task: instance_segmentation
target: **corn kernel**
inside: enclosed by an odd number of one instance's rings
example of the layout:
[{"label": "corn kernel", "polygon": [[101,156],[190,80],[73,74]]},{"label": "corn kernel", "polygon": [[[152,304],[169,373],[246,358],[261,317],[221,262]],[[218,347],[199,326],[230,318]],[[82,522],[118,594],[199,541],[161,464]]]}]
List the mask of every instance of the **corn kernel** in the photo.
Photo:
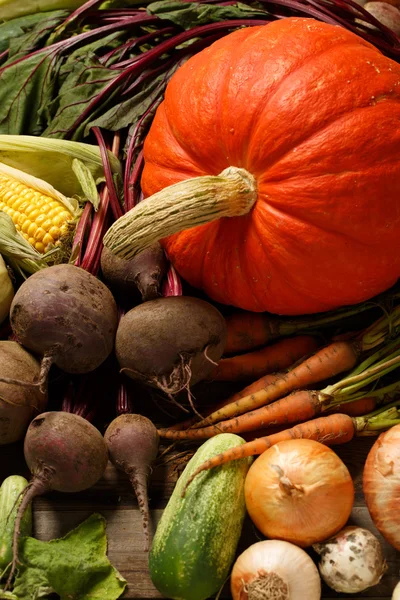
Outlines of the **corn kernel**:
[{"label": "corn kernel", "polygon": [[59,227],[53,226],[53,228],[52,226],[48,232],[50,236],[51,235],[54,240],[56,240],[60,238],[61,236],[61,232]]},{"label": "corn kernel", "polygon": [[45,252],[45,247],[43,243],[41,242],[36,241],[34,245],[35,248],[38,252],[43,253]]},{"label": "corn kernel", "polygon": [[21,228],[23,233],[27,233],[29,228],[31,224],[31,223],[27,218],[23,224],[22,224]]},{"label": "corn kernel", "polygon": [[37,223],[31,222],[30,225],[27,230],[28,235],[33,238],[33,237],[36,232],[38,228],[36,224]]},{"label": "corn kernel", "polygon": [[28,212],[27,213],[28,218],[33,222],[36,222],[37,217],[40,215],[40,210],[34,207],[31,208],[33,209]]},{"label": "corn kernel", "polygon": [[39,227],[35,233],[33,237],[34,237],[35,241],[42,242],[45,235],[46,235],[46,231],[43,228]]},{"label": "corn kernel", "polygon": [[43,243],[46,247],[49,244],[53,244],[54,242],[54,241],[52,237],[49,233],[46,233],[42,240]]},{"label": "corn kernel", "polygon": [[0,175],[0,209],[9,214],[20,233],[40,252],[45,252],[58,241],[66,229],[66,223],[73,219],[73,215],[60,201],[27,186],[12,177]]},{"label": "corn kernel", "polygon": [[51,228],[53,224],[51,220],[49,219],[46,220],[46,221],[41,224],[41,226],[47,233],[50,228]]}]

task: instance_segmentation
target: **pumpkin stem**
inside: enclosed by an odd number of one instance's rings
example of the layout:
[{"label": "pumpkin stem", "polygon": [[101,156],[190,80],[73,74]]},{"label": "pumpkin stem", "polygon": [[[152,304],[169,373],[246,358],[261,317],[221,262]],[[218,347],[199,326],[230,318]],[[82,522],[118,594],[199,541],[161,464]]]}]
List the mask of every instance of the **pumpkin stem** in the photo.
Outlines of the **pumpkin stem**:
[{"label": "pumpkin stem", "polygon": [[132,258],[159,240],[177,232],[225,217],[241,216],[249,212],[258,197],[255,178],[245,168],[229,167],[217,176],[203,176],[185,180],[165,188],[141,202],[116,221],[110,228],[104,238],[104,245],[117,255],[125,259]]}]

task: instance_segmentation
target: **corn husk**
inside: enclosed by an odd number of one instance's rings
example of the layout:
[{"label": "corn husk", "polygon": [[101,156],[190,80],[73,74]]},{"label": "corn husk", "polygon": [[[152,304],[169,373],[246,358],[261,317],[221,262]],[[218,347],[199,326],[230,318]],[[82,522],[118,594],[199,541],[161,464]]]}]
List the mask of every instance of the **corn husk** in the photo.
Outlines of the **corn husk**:
[{"label": "corn husk", "polygon": [[3,211],[0,211],[0,254],[7,258],[7,261],[14,270],[19,273],[22,277],[26,277],[26,274],[32,274],[37,271],[48,266],[48,262],[51,256],[59,251],[56,247],[45,254],[40,254],[17,230],[10,216]]},{"label": "corn husk", "polygon": [[[31,136],[9,135],[0,135],[0,172],[10,176],[24,184],[62,202],[75,217],[73,224],[77,223],[81,212],[83,203],[88,200],[97,208],[99,200],[97,185],[105,180],[103,165],[99,148],[93,145],[66,140],[61,140]],[[0,252],[7,260],[14,270],[25,276],[45,267],[52,261],[58,259],[52,255],[60,251],[57,247],[44,255],[35,250],[16,229],[11,217],[6,212],[0,211]],[[120,161],[109,151],[110,166],[114,176],[121,177],[122,171]]]},{"label": "corn husk", "polygon": [[8,176],[29,187],[36,191],[37,191],[61,202],[75,217],[79,216],[81,209],[79,205],[79,201],[75,198],[68,197],[61,193],[46,181],[33,176],[19,169],[16,169],[0,162],[0,175]]},{"label": "corn husk", "polygon": [[85,0],[24,0],[23,2],[20,0],[0,0],[0,20],[7,21],[19,17],[31,14],[42,12],[64,9],[72,11],[85,3]]},{"label": "corn husk", "polygon": [[[66,197],[90,200],[96,206],[98,200],[97,185],[104,180],[104,172],[99,148],[93,145],[80,142],[32,136],[2,134],[0,138],[0,162],[47,182]],[[111,169],[114,174],[121,176],[122,172],[121,164],[114,154],[108,152]]]},{"label": "corn husk", "polygon": [[14,288],[5,263],[1,255],[0,256],[0,324],[7,318],[13,297],[14,297]]}]

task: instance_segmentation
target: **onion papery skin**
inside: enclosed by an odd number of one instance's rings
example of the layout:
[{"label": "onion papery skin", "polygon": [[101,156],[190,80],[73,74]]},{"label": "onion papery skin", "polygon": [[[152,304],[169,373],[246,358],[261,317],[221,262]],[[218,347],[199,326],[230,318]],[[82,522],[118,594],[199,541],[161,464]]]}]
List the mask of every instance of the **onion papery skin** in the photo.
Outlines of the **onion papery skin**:
[{"label": "onion papery skin", "polygon": [[354,485],[348,469],[334,451],[320,443],[312,440],[301,439],[280,442],[259,456],[250,469],[245,482],[245,495],[247,510],[254,524],[266,537],[288,541],[301,547],[307,547],[314,543],[326,539],[341,529],[346,523],[350,515],[354,501]]},{"label": "onion papery skin", "polygon": [[[247,548],[237,559],[233,567],[231,575],[231,591],[233,600],[262,600],[269,597],[281,600],[319,600],[321,595],[321,582],[316,565],[305,551],[294,545],[284,541],[276,540],[265,540],[256,543]],[[270,596],[266,594],[266,590],[270,592]]]},{"label": "onion papery skin", "polygon": [[400,551],[400,519],[399,515],[400,497],[400,425],[396,425],[387,431],[381,434],[372,447],[366,459],[363,475],[363,489],[367,506],[372,519],[376,527],[385,539],[396,549]]}]

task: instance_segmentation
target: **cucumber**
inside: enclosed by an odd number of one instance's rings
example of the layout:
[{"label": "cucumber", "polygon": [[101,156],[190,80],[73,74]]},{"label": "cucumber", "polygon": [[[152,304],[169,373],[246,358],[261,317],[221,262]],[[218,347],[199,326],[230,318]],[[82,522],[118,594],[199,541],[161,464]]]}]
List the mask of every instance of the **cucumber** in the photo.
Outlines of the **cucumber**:
[{"label": "cucumber", "polygon": [[[6,478],[3,482],[0,488],[0,572],[4,570],[12,561],[13,557],[13,552],[12,548],[15,519],[22,497],[21,492],[28,486],[28,482],[23,476],[14,475]],[[32,510],[30,505],[26,510],[22,519],[20,528],[21,534],[20,539],[32,535]]]},{"label": "cucumber", "polygon": [[179,479],[158,525],[149,554],[149,571],[153,584],[165,597],[177,600],[204,600],[217,592],[228,577],[230,568],[234,559],[246,511],[243,488],[246,475],[252,459],[248,458],[235,461],[199,474],[188,488],[185,497],[181,496],[184,485],[195,469],[208,459],[230,448],[245,443],[244,439],[236,435],[223,433],[207,440],[197,451],[188,464]]}]

